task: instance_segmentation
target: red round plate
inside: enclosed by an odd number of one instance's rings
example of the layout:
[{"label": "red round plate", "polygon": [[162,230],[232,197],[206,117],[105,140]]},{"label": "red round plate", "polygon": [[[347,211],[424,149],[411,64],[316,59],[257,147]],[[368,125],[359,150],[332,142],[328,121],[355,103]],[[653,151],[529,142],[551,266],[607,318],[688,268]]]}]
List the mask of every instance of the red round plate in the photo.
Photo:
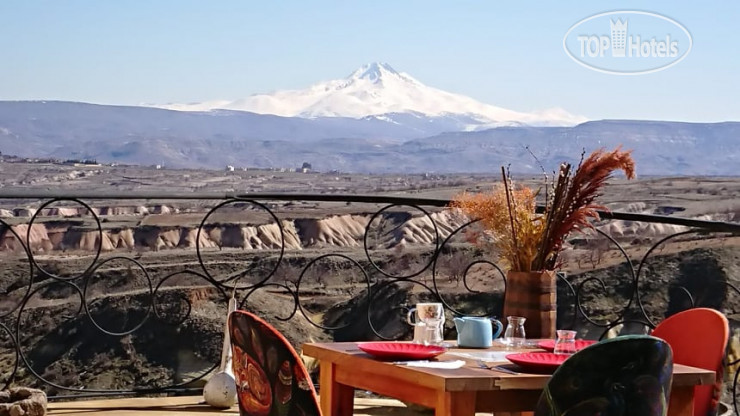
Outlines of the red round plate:
[{"label": "red round plate", "polygon": [[357,344],[359,349],[376,357],[388,359],[426,359],[434,357],[441,354],[447,350],[442,346],[426,345],[410,343],[396,342],[364,342]]},{"label": "red round plate", "polygon": [[528,372],[535,372],[539,373],[544,372],[552,372],[566,360],[571,355],[555,354],[548,352],[530,352],[526,353],[510,354],[506,356],[506,359],[518,365]]},{"label": "red round plate", "polygon": [[[553,353],[556,340],[549,339],[541,341],[536,345],[540,348]],[[598,342],[593,340],[575,340],[575,347],[576,351],[580,350],[594,344]]]}]

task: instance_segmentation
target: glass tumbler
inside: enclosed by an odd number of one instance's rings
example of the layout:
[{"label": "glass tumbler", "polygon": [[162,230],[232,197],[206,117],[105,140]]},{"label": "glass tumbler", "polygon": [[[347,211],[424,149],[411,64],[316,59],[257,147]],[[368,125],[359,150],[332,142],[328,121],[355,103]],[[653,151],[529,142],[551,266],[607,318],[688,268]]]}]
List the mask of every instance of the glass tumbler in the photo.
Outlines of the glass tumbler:
[{"label": "glass tumbler", "polygon": [[526,318],[518,316],[508,316],[507,319],[508,324],[505,331],[504,336],[503,342],[508,345],[513,347],[524,345],[526,339],[526,335],[524,325]]},{"label": "glass tumbler", "polygon": [[554,349],[554,354],[561,354],[570,355],[576,353],[575,343],[576,331],[570,330],[556,330],[557,337]]},{"label": "glass tumbler", "polygon": [[440,319],[433,318],[423,319],[424,326],[424,330],[423,345],[440,345],[443,341],[442,328],[444,320]]}]

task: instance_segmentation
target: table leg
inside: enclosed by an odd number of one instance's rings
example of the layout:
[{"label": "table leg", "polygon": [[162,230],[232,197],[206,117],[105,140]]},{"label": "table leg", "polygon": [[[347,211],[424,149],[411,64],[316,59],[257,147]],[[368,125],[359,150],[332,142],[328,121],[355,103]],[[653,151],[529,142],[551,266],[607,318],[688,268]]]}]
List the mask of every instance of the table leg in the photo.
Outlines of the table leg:
[{"label": "table leg", "polygon": [[435,411],[435,416],[475,416],[476,392],[441,392],[438,396]]},{"label": "table leg", "polygon": [[673,386],[670,397],[668,412],[668,416],[692,416],[693,412],[694,386]]},{"label": "table leg", "polygon": [[350,386],[344,385],[336,382],[334,374],[336,367],[335,363],[321,361],[320,365],[319,390],[321,411],[323,416],[344,416],[353,414],[354,396],[354,388]]}]

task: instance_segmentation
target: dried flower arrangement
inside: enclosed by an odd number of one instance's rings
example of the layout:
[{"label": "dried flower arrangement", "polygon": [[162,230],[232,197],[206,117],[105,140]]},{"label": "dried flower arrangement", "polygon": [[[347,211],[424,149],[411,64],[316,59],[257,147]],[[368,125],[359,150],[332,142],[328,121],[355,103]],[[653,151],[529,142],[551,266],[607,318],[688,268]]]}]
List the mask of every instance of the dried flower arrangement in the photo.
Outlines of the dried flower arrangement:
[{"label": "dried flower arrangement", "polygon": [[553,270],[560,266],[558,258],[566,238],[571,232],[593,227],[589,218],[599,219],[598,210],[607,210],[604,206],[594,203],[602,189],[615,170],[623,170],[628,180],[635,177],[635,165],[630,151],[622,151],[619,147],[612,151],[596,150],[580,162],[574,174],[569,163],[560,164],[556,179],[547,193],[544,213],[536,213],[537,192],[527,187],[515,187],[511,178],[502,166],[503,184],[498,184],[490,193],[460,194],[452,200],[451,207],[459,209],[470,217],[477,218],[493,240],[493,245],[499,250],[499,254],[512,271],[536,271]]}]

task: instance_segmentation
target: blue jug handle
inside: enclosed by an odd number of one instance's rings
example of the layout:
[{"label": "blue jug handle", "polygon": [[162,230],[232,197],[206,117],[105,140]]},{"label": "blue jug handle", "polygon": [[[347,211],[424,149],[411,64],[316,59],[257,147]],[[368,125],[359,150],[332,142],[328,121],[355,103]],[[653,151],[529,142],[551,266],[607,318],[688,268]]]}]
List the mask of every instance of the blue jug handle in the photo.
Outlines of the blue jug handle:
[{"label": "blue jug handle", "polygon": [[495,318],[490,318],[491,321],[496,328],[493,333],[492,338],[495,339],[500,335],[503,329],[503,325],[502,322]]}]

